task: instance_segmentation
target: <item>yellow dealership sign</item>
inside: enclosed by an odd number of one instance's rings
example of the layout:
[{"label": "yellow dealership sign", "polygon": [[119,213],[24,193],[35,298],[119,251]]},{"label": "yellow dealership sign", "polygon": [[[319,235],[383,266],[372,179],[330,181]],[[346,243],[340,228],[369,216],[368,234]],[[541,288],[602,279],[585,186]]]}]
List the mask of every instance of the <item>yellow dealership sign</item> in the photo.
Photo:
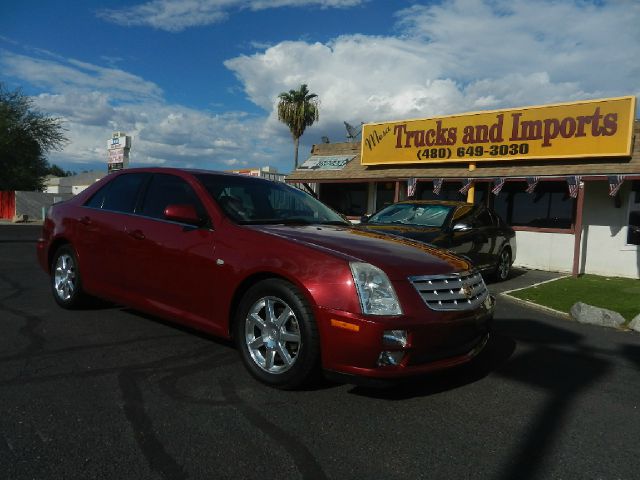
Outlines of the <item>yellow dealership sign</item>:
[{"label": "yellow dealership sign", "polygon": [[505,160],[554,159],[589,157],[622,157],[631,155],[636,102],[636,97],[623,97],[505,110],[480,112],[433,118],[370,124],[363,125],[361,160],[362,165],[458,162],[500,161]]}]

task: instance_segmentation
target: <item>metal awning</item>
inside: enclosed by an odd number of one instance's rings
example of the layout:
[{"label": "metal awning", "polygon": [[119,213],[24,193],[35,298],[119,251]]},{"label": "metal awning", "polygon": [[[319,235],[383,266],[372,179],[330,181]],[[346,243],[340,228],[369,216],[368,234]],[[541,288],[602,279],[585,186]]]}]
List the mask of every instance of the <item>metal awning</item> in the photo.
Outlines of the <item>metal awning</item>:
[{"label": "metal awning", "polygon": [[301,170],[307,171],[311,170],[315,171],[318,170],[342,170],[356,155],[311,155],[304,163],[297,168]]}]

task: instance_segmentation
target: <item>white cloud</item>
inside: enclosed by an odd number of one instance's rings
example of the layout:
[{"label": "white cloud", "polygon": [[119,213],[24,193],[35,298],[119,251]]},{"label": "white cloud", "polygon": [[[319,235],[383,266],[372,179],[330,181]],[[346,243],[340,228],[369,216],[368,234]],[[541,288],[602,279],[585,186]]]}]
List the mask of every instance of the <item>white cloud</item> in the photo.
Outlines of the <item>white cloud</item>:
[{"label": "white cloud", "polygon": [[175,32],[191,27],[215,24],[226,20],[230,14],[240,10],[251,10],[256,11],[274,8],[295,7],[346,8],[359,5],[369,0],[153,0],[142,4],[122,9],[103,10],[99,12],[98,16],[108,21],[125,26],[148,26],[163,30]]},{"label": "white cloud", "polygon": [[[39,87],[51,89],[56,92],[92,90],[107,94],[113,99],[121,100],[158,99],[162,96],[162,90],[157,85],[142,78],[119,69],[102,67],[79,61],[74,59],[48,58],[20,55],[0,49],[0,64],[5,74],[10,74],[19,78],[28,79],[31,84]],[[48,51],[42,53],[48,56]]]},{"label": "white cloud", "polygon": [[[167,103],[159,85],[125,71],[52,56],[45,52],[31,57],[0,51],[0,68],[4,74],[27,81],[47,91],[35,99],[46,112],[65,117],[72,142],[64,151],[51,157],[79,163],[105,161],[104,145],[113,130],[123,130],[134,137],[132,164],[158,164],[223,169],[233,166],[276,166],[281,172],[291,169],[293,147],[288,129],[276,119],[276,95],[305,83],[320,97],[320,120],[301,138],[300,159],[304,160],[312,143],[318,143],[324,134],[334,142],[345,140],[344,120],[351,123],[425,117],[464,112],[621,95],[640,95],[640,64],[635,56],[640,49],[640,3],[621,2],[494,0],[453,0],[429,6],[415,5],[396,14],[395,36],[344,35],[326,43],[289,41],[258,49],[256,53],[230,59],[224,64],[235,74],[249,99],[265,111],[264,117],[238,112],[215,113]],[[206,9],[213,5],[226,13],[242,8],[312,4],[319,6],[348,6],[359,1],[251,1],[190,2]],[[144,5],[170,5],[161,1]]]},{"label": "white cloud", "polygon": [[69,99],[69,95],[44,93],[33,98],[39,109],[49,112],[56,112],[56,115],[62,116],[68,121],[85,125],[96,126],[106,125],[115,116],[115,109],[109,102],[109,97],[104,93],[96,91],[90,92],[78,92]]},{"label": "white cloud", "polygon": [[432,116],[488,109],[513,107],[601,97],[639,94],[640,65],[635,57],[640,48],[640,3],[619,2],[495,0],[453,0],[429,6],[417,5],[397,13],[396,36],[377,37],[357,35],[345,35],[327,43],[283,42],[252,55],[241,56],[228,60],[225,65],[234,72],[251,100],[270,112],[267,131],[283,132],[287,129],[276,121],[275,100],[279,93],[306,83],[321,99],[320,122],[308,129],[303,140],[317,142],[320,136],[328,134],[334,142],[344,139],[343,119],[352,123]]},{"label": "white cloud", "polygon": [[[285,142],[277,139],[267,148],[256,148],[256,139],[264,138],[263,130],[264,120],[241,112],[227,112],[218,114],[166,103],[158,86],[122,70],[106,68],[75,60],[56,57],[46,52],[40,52],[45,58],[18,55],[0,50],[0,67],[5,75],[20,79],[47,91],[32,98],[38,109],[63,120],[70,142],[62,152],[51,152],[50,159],[51,163],[64,164],[67,169],[82,169],[87,165],[94,167],[106,163],[106,143],[113,131],[124,131],[133,137],[131,166],[149,164],[224,169],[231,165],[265,165],[269,163],[265,153],[275,146],[284,146]],[[284,170],[288,168],[288,162],[279,166]]]}]

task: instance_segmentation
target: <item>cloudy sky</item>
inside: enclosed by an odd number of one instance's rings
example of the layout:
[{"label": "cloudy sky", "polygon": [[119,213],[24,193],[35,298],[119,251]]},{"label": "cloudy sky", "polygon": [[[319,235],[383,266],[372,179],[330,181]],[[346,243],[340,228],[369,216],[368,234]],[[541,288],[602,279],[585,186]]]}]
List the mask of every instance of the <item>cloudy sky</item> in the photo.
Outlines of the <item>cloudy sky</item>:
[{"label": "cloudy sky", "polygon": [[18,88],[32,97],[40,110],[63,119],[70,141],[63,151],[51,153],[48,160],[70,170],[106,169],[106,143],[115,129],[133,136],[131,166],[156,165],[224,169],[269,165],[287,173],[293,165],[293,144],[287,127],[277,121],[275,110],[278,94],[306,83],[320,98],[320,120],[306,131],[301,140],[300,160],[307,158],[312,145],[328,135],[332,142],[346,141],[343,120],[353,124],[407,118],[426,118],[447,114],[617,96],[640,95],[640,2],[633,0],[464,0],[430,1],[383,0],[156,0],[146,1],[23,0],[3,2],[0,8],[0,81],[10,90]]}]

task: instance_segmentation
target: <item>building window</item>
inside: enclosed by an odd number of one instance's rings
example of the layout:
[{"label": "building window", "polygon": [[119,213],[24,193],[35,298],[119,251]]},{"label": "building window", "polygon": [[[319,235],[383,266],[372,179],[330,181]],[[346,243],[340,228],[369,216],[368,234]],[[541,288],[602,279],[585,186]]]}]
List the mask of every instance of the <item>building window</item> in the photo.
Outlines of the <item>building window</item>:
[{"label": "building window", "polygon": [[395,182],[380,182],[376,184],[376,202],[375,211],[378,211],[385,207],[394,203],[395,193]]},{"label": "building window", "polygon": [[[442,185],[441,190],[439,195],[435,195],[433,191],[433,181],[418,181],[416,189],[416,199],[425,200],[443,200],[466,201],[467,197],[466,193],[463,194],[459,192],[463,185],[461,181],[447,181],[445,180]],[[474,183],[475,189],[474,204],[485,204],[488,190],[490,184],[486,181]]]},{"label": "building window", "polygon": [[632,245],[640,245],[640,181],[634,181],[632,185],[632,191],[630,192],[629,207],[628,223],[627,244]]},{"label": "building window", "polygon": [[559,229],[571,229],[574,221],[575,201],[569,196],[566,182],[559,181],[555,182],[540,182],[536,187],[535,192],[530,194],[526,192],[527,183],[523,181],[507,182],[499,194],[494,199],[494,210],[509,224],[513,226]]},{"label": "building window", "polygon": [[349,216],[363,216],[367,211],[368,189],[368,183],[321,183],[320,188],[319,199],[341,214]]}]

